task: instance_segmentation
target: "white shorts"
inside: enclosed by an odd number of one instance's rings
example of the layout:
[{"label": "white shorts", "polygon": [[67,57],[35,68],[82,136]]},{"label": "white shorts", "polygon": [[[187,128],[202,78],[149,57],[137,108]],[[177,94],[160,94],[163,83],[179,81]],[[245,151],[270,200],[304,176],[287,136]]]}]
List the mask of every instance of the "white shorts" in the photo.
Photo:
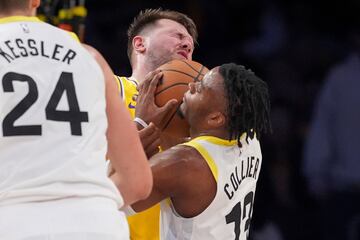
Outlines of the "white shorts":
[{"label": "white shorts", "polygon": [[97,198],[89,199],[70,199],[45,202],[29,203],[0,207],[0,239],[13,240],[129,240],[129,231],[127,222],[124,213],[118,210],[115,202],[109,199]]}]

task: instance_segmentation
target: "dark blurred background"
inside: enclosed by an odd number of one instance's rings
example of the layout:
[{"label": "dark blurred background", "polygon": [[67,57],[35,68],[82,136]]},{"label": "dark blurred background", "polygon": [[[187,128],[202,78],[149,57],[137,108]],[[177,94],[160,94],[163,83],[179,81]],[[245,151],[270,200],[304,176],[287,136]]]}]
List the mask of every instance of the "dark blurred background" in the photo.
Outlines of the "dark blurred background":
[{"label": "dark blurred background", "polygon": [[[261,176],[258,183],[250,238],[256,240],[266,240],[328,239],[323,236],[325,210],[327,219],[340,220],[342,212],[350,212],[351,223],[340,229],[344,236],[336,239],[359,240],[360,220],[359,208],[360,200],[356,202],[359,196],[360,182],[352,183],[341,189],[329,189],[327,194],[317,194],[316,189],[310,191],[312,173],[307,172],[305,160],[311,163],[311,153],[305,158],[304,150],[315,113],[315,107],[323,86],[333,71],[346,62],[350,54],[359,54],[360,0],[323,1],[249,0],[168,0],[160,1],[130,0],[113,1],[107,0],[97,1],[92,0],[85,2],[88,13],[85,22],[86,27],[84,41],[98,49],[106,58],[117,75],[131,76],[131,70],[126,53],[127,39],[126,34],[127,28],[139,11],[148,8],[161,8],[180,11],[190,16],[197,25],[199,33],[198,45],[192,58],[210,68],[228,62],[235,62],[249,67],[260,77],[268,83],[271,95],[273,133],[262,138],[263,160]],[[323,208],[332,196],[345,196],[345,192],[356,193],[338,201],[329,208]],[[359,161],[359,154],[352,165],[356,175],[360,176]],[[352,108],[360,108],[359,97],[348,104]],[[330,235],[337,226],[326,230]],[[355,138],[350,140],[359,145],[359,139]],[[349,198],[353,199],[351,203],[346,202]],[[358,71],[356,78],[360,82]],[[356,70],[360,65],[354,65]]]}]

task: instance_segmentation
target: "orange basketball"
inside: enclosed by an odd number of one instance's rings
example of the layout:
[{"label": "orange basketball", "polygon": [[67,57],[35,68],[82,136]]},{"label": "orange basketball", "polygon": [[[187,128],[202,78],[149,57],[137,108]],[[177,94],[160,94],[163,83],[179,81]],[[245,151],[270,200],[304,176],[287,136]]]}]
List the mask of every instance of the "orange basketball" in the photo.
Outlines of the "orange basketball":
[{"label": "orange basketball", "polygon": [[183,100],[184,93],[188,90],[188,84],[191,82],[200,81],[209,70],[204,66],[197,62],[189,60],[173,60],[159,67],[163,73],[163,77],[156,89],[155,96],[155,102],[158,106],[162,106],[166,104],[169,100],[173,99],[177,99],[178,103],[176,107],[172,112],[163,129],[163,132],[173,137],[189,137],[189,126],[187,122],[182,118],[178,111],[181,104]]}]

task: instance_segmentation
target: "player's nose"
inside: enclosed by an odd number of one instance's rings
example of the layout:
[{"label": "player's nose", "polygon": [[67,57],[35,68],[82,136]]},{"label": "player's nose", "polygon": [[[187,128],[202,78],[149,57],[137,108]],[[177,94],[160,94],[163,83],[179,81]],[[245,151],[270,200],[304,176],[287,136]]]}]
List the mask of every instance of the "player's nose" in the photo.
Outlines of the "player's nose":
[{"label": "player's nose", "polygon": [[189,53],[191,53],[193,49],[193,45],[192,41],[188,38],[184,38],[182,41],[182,49],[186,50]]}]

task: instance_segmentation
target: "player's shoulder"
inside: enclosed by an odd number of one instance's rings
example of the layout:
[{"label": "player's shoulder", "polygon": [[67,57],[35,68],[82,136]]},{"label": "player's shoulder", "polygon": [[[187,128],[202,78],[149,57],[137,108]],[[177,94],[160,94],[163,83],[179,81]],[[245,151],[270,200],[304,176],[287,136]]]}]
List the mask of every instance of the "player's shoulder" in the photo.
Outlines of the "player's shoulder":
[{"label": "player's shoulder", "polygon": [[167,161],[169,165],[170,164],[173,163],[179,166],[181,165],[186,167],[184,168],[195,167],[203,161],[203,156],[194,148],[190,146],[179,144],[168,149],[155,155],[154,158],[158,158],[157,159],[158,162]]},{"label": "player's shoulder", "polygon": [[135,89],[138,85],[138,81],[135,79],[131,77],[120,76],[116,75],[116,77],[120,83],[124,85],[124,86],[135,87]]},{"label": "player's shoulder", "polygon": [[[75,32],[70,31],[62,29],[58,27],[45,22],[40,21],[40,23],[43,29],[44,29],[45,26],[50,30],[57,33],[63,35],[61,36],[67,38],[68,40],[76,42],[78,44],[80,44],[81,43],[79,38]],[[55,37],[57,36],[53,35],[51,36]]]},{"label": "player's shoulder", "polygon": [[[188,186],[193,186],[194,181],[199,183],[202,187],[203,186],[200,182],[207,176],[211,176],[211,166],[209,167],[205,158],[195,149],[189,146],[183,145],[177,145],[173,147],[157,154],[152,157],[157,158],[155,162],[151,158],[150,164],[166,174],[173,180],[181,177],[181,181],[175,181],[177,184],[177,188],[180,192],[175,195],[179,196],[186,192],[191,191]],[[157,170],[153,171],[156,173]]]},{"label": "player's shoulder", "polygon": [[127,77],[115,75],[115,77],[121,86],[127,89],[131,88],[132,89],[137,89],[138,85],[138,84],[137,80],[130,77]]},{"label": "player's shoulder", "polygon": [[117,80],[119,91],[123,97],[130,96],[137,93],[138,82],[135,79],[127,77],[115,75],[115,77]]}]

